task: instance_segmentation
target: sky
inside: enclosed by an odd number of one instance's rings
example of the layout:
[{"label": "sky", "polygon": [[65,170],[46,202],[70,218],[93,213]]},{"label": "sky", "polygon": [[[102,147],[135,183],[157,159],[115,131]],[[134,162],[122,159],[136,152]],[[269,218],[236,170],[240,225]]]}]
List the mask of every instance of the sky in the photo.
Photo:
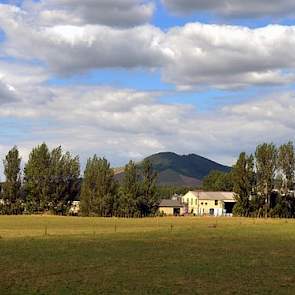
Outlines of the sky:
[{"label": "sky", "polygon": [[122,166],[131,159],[137,161],[153,153],[168,151],[184,154],[196,153],[227,165],[233,165],[241,151],[252,153],[261,142],[283,143],[294,139],[295,121],[294,87],[295,81],[295,0],[145,0],[70,0],[8,1],[0,1],[0,156],[2,160],[10,148],[16,144],[25,163],[31,149],[44,141],[52,148],[61,145],[64,149],[80,156],[82,165],[93,154],[106,157],[113,166]]}]

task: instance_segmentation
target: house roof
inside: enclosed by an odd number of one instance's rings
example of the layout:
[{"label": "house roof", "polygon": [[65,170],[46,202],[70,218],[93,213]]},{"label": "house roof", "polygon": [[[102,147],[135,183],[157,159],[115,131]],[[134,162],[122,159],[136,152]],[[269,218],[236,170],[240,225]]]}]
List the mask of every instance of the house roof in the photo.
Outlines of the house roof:
[{"label": "house roof", "polygon": [[215,192],[197,191],[192,191],[191,193],[200,200],[211,200],[228,201],[236,201],[234,192]]},{"label": "house roof", "polygon": [[175,208],[173,207],[179,208],[185,206],[178,200],[164,199],[160,202],[159,207],[171,207]]}]

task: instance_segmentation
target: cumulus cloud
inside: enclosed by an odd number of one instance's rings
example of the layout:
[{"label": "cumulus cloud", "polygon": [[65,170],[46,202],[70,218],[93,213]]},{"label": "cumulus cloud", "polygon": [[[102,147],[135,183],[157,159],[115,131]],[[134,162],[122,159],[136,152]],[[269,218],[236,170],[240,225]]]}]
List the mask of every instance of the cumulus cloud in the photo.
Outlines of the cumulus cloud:
[{"label": "cumulus cloud", "polygon": [[143,24],[149,22],[154,12],[154,5],[151,1],[133,0],[52,0],[44,0],[39,2],[27,1],[24,3],[23,8],[31,12],[35,18],[42,22],[44,24],[61,24],[66,23],[74,25],[89,24],[98,24],[111,26],[128,27]]},{"label": "cumulus cloud", "polygon": [[22,62],[0,59],[0,80],[5,81],[9,84],[12,83],[16,90],[19,86],[32,86],[34,87],[48,80],[49,78],[49,74],[47,70],[43,67],[39,65],[34,65],[30,63]]},{"label": "cumulus cloud", "polygon": [[282,0],[280,1],[274,0],[204,0],[162,0],[164,4],[168,9],[174,13],[179,14],[190,14],[195,13],[208,12],[220,17],[227,18],[248,18],[273,17],[294,17],[295,4],[293,0]]},{"label": "cumulus cloud", "polygon": [[[160,151],[173,151],[181,153],[194,152],[231,165],[235,157],[241,150],[252,151],[255,145],[265,140],[279,143],[291,139],[295,128],[294,94],[289,93],[258,99],[244,103],[229,105],[207,112],[200,112],[193,106],[180,103],[163,103],[160,98],[167,94],[122,88],[83,85],[51,86],[47,81],[56,75],[71,75],[95,69],[112,68],[130,69],[135,68],[158,69],[166,82],[174,84],[179,89],[195,89],[201,87],[235,88],[256,85],[281,85],[294,83],[295,59],[295,27],[271,25],[263,28],[253,29],[240,26],[208,25],[197,23],[189,24],[164,31],[151,25],[134,26],[126,23],[105,23],[98,17],[95,21],[78,5],[76,10],[69,9],[72,1],[53,1],[27,2],[21,8],[11,5],[0,5],[0,28],[6,34],[0,48],[0,119],[5,122],[8,117],[10,122],[1,137],[3,145],[0,152],[10,144],[20,146],[26,155],[33,146],[43,141],[48,142],[51,147],[62,144],[65,148],[81,155],[84,159],[94,153],[105,156],[114,161],[114,165],[124,163],[131,158],[140,159],[146,155]],[[107,3],[93,0],[93,5]],[[123,3],[144,3],[133,1]],[[64,20],[59,14],[67,16]],[[72,13],[70,20],[65,19]],[[12,124],[13,120],[20,123]]]},{"label": "cumulus cloud", "polygon": [[244,27],[220,25],[208,25],[197,23],[192,24],[188,24],[183,27],[172,28],[166,35],[165,41],[163,47],[169,48],[171,55],[171,60],[163,69],[163,75],[165,80],[175,84],[183,88],[189,88],[203,85],[223,88],[232,87],[241,87],[249,85],[265,85],[289,83],[294,81],[294,70],[295,60],[292,47],[295,48],[295,27],[272,25],[265,27],[256,29],[252,29]]},{"label": "cumulus cloud", "polygon": [[[28,151],[35,145],[43,141],[48,142],[50,146],[62,145],[67,149],[81,155],[82,161],[94,153],[105,156],[112,160],[114,165],[120,165],[126,162],[131,158],[138,160],[149,154],[161,151],[173,151],[181,153],[188,153],[195,152],[227,164],[232,164],[240,151],[245,150],[251,153],[257,144],[263,141],[272,141],[280,143],[293,138],[295,127],[294,119],[295,115],[294,101],[295,97],[293,93],[278,93],[269,97],[262,97],[252,101],[224,106],[211,111],[201,112],[191,105],[181,104],[165,104],[159,99],[167,93],[148,92],[122,88],[90,86],[74,86],[50,87],[41,83],[32,88],[27,88],[22,84],[17,85],[18,90],[25,93],[22,100],[18,100],[2,106],[0,110],[0,116],[2,120],[6,118],[26,121],[29,126],[21,125],[23,136],[14,136],[13,143]],[[40,93],[47,99],[39,100]],[[5,135],[1,138],[5,141]]]},{"label": "cumulus cloud", "polygon": [[287,26],[272,25],[255,29],[239,26],[213,25],[193,23],[180,27],[174,27],[165,32],[153,26],[148,25],[124,29],[98,25],[59,25],[45,26],[29,22],[28,13],[14,6],[1,5],[0,25],[7,36],[2,50],[8,55],[25,59],[36,59],[47,65],[52,72],[62,75],[69,75],[88,71],[93,69],[110,68],[121,68],[128,69],[133,68],[160,69],[164,81],[174,84],[180,89],[192,89],[206,86],[222,88],[234,88],[255,85],[279,85],[293,83],[295,79],[294,73],[295,59],[293,52],[295,45],[295,26]]},{"label": "cumulus cloud", "polygon": [[163,33],[158,29],[149,25],[125,29],[114,28],[106,26],[96,25],[75,26],[69,25],[39,26],[39,24],[32,24],[29,20],[26,13],[20,9],[13,6],[4,5],[0,6],[0,27],[2,27],[6,35],[7,40],[3,46],[3,50],[6,54],[20,58],[27,59],[37,59],[49,65],[50,69],[55,72],[63,74],[71,74],[97,68],[115,68],[154,67],[158,66],[164,61],[158,44]]},{"label": "cumulus cloud", "polygon": [[16,100],[16,96],[15,89],[11,86],[8,84],[7,84],[0,80],[0,105],[5,103],[9,103],[12,102]]}]

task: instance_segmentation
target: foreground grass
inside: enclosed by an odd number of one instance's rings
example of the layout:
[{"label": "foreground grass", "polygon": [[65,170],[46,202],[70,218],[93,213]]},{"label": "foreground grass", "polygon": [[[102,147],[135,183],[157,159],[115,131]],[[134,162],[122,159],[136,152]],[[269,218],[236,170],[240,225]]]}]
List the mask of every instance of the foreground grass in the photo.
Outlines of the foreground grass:
[{"label": "foreground grass", "polygon": [[226,218],[168,218],[146,219],[112,219],[28,216],[14,217],[0,216],[0,294],[218,294],[295,294],[295,220],[261,220]]}]

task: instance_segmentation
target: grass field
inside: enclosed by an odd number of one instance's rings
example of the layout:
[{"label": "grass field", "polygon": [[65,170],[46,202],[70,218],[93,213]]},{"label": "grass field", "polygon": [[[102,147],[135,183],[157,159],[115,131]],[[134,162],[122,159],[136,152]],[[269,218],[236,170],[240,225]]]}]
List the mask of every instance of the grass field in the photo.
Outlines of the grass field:
[{"label": "grass field", "polygon": [[224,218],[182,218],[126,219],[117,219],[26,216],[14,217],[0,216],[0,294],[212,294],[295,294],[295,220],[263,220]]}]

